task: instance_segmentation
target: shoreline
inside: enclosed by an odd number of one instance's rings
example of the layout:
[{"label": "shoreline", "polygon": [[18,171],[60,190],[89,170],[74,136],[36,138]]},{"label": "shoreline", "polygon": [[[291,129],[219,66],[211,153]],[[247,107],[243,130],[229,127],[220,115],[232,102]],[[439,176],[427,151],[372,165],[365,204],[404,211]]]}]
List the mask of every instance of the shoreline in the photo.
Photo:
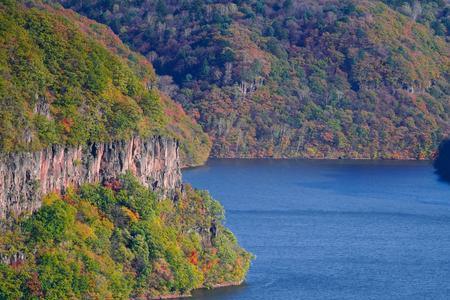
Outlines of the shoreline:
[{"label": "shoreline", "polygon": [[226,282],[218,284],[213,285],[210,287],[201,287],[193,290],[186,294],[168,294],[155,297],[149,298],[149,300],[157,300],[176,299],[182,299],[189,298],[193,296],[192,293],[193,291],[202,290],[210,290],[224,288],[226,287],[239,286],[243,284],[244,280],[240,280],[242,281],[232,282]]},{"label": "shoreline", "polygon": [[226,160],[231,159],[254,160],[271,160],[269,159],[276,160],[328,160],[332,161],[336,160],[363,161],[431,161],[434,159],[429,157],[421,158],[414,157],[394,158],[383,158],[353,157],[342,157],[344,156],[338,157],[301,157],[303,156],[295,157],[270,157],[266,156],[260,157],[244,157],[246,156],[240,157],[222,157],[210,156],[207,160],[214,159],[222,159]]},{"label": "shoreline", "polygon": [[424,159],[407,158],[403,159],[385,159],[377,158],[379,159],[363,158],[307,158],[301,157],[285,158],[263,157],[259,158],[255,157],[210,157],[205,163],[201,165],[191,166],[182,167],[181,170],[184,171],[195,169],[197,168],[204,167],[208,162],[218,160],[226,160],[233,161],[231,160],[254,161],[266,161],[270,160],[279,161],[322,161],[322,162],[329,161],[336,162],[334,161],[339,161],[346,162],[344,161],[363,162],[427,162],[432,163],[434,160],[430,158]]}]

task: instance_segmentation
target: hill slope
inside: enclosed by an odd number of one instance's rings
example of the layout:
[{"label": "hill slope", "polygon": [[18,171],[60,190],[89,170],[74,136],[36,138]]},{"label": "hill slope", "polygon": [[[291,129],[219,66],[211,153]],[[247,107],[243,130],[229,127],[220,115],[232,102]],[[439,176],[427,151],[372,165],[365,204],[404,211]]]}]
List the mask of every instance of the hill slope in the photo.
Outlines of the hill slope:
[{"label": "hill slope", "polygon": [[[2,175],[9,177],[1,181],[3,201],[27,190],[10,203],[17,215],[2,212],[0,222],[0,299],[157,299],[161,297],[189,294],[193,289],[242,283],[250,264],[251,255],[239,246],[235,237],[224,225],[224,209],[205,192],[197,191],[186,185],[181,186],[177,144],[169,137],[171,147],[165,147],[167,138],[155,137],[144,146],[135,138],[129,143],[120,142],[103,145],[99,143],[85,147],[92,141],[128,140],[135,135],[143,137],[156,135],[177,138],[183,151],[184,163],[190,165],[201,163],[208,157],[209,139],[181,107],[157,89],[154,72],[150,63],[124,46],[109,29],[68,10],[45,5],[38,1],[0,1],[0,152],[2,160]],[[81,147],[49,147],[46,151],[23,155],[3,155],[3,152],[30,151],[40,149],[54,143]],[[64,190],[64,196],[52,192],[34,207],[35,194]],[[172,199],[162,199],[162,193],[151,192],[158,187],[165,188]],[[98,182],[78,187],[82,182]],[[134,170],[139,179],[131,175]]]},{"label": "hill slope", "polygon": [[50,144],[58,143],[72,145],[84,144],[89,141],[104,141],[128,139],[133,135],[146,136],[156,134],[172,136],[179,139],[184,150],[185,164],[201,164],[209,154],[209,142],[207,136],[202,133],[202,129],[176,104],[157,90],[155,82],[156,78],[152,65],[143,57],[130,51],[107,27],[79,16],[71,11],[38,4],[27,7],[21,4],[7,1],[0,5],[0,122],[0,150],[5,151],[37,150]]},{"label": "hill slope", "polygon": [[95,0],[81,1],[61,0],[63,4],[110,26],[126,42],[153,62],[158,73],[172,78],[162,77],[159,85],[197,119],[214,140],[213,155],[220,157],[290,157],[423,158],[430,157],[440,139],[449,134],[450,124],[449,47],[444,37],[448,34],[448,3],[439,1],[421,1],[420,13],[414,10],[414,1],[291,1],[136,1],[130,2]]},{"label": "hill slope", "polygon": [[29,299],[157,299],[161,296],[189,294],[192,289],[242,281],[249,266],[251,256],[238,245],[235,237],[223,224],[223,208],[205,192],[198,192],[187,186],[185,191],[176,203],[170,200],[158,201],[155,195],[129,175],[125,175],[112,186],[84,185],[78,193],[70,192],[63,197],[49,195],[44,201],[44,206],[30,217],[0,228],[0,299],[8,300]]}]

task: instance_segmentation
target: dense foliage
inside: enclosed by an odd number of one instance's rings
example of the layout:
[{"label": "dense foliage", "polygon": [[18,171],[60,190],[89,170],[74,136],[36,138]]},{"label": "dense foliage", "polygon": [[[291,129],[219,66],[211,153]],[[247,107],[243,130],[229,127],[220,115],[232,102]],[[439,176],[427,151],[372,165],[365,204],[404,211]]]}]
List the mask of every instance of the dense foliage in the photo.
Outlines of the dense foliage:
[{"label": "dense foliage", "polygon": [[197,164],[203,162],[208,155],[210,146],[207,136],[203,134],[201,128],[167,97],[160,94],[156,87],[156,77],[151,64],[143,57],[130,51],[106,26],[95,23],[70,11],[27,1],[0,1],[0,151],[37,150],[55,143],[71,145],[83,144],[89,141],[103,141],[127,139],[136,134],[143,136],[155,134],[172,135],[181,141],[186,164]]},{"label": "dense foliage", "polygon": [[287,0],[283,1],[239,0],[230,1],[210,0],[167,1],[153,0],[129,1],[108,0],[58,1],[65,5],[110,26],[123,40],[151,60],[160,76],[160,87],[166,91],[197,119],[214,140],[213,155],[229,157],[237,156],[248,157],[268,156],[285,157],[426,158],[431,156],[438,143],[450,130],[449,48],[448,43],[450,3],[442,0],[357,1],[353,0]]},{"label": "dense foliage", "polygon": [[396,9],[396,10],[422,24],[427,26],[433,30],[434,34],[448,38],[450,37],[450,3],[445,0],[383,0],[383,2]]},{"label": "dense foliage", "polygon": [[199,287],[207,287],[228,282],[238,282],[242,280],[249,266],[250,255],[239,247],[233,234],[223,226],[223,208],[205,192],[196,191],[187,186],[176,202],[168,200],[157,201],[154,194],[142,186],[130,174],[104,185],[85,185],[78,193],[70,192],[62,198],[53,194],[45,199],[44,206],[29,218],[14,223],[1,230],[0,241],[0,299],[130,299],[145,299],[166,294],[183,294]]},{"label": "dense foliage", "polygon": [[443,179],[446,181],[450,182],[450,140],[445,140],[441,142],[441,143],[438,150],[437,155],[434,161],[434,166],[438,175]]}]

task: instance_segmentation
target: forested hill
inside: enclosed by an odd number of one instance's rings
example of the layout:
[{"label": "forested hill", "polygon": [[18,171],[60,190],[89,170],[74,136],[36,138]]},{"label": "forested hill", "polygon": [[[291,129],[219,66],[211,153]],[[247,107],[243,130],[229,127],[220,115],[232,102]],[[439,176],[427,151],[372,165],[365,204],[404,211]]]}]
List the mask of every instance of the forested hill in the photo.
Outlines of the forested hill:
[{"label": "forested hill", "polygon": [[0,0],[0,300],[35,299],[165,299],[189,295],[193,289],[240,284],[245,278],[252,256],[239,246],[235,236],[224,225],[224,209],[206,192],[198,191],[182,183],[180,165],[202,164],[209,154],[210,140],[199,125],[183,111],[182,107],[157,89],[155,73],[150,61],[128,49],[110,29],[53,3],[49,4],[39,0]]},{"label": "forested hill", "polygon": [[210,142],[200,126],[185,113],[182,108],[157,89],[155,72],[150,62],[140,55],[130,51],[108,27],[82,17],[70,10],[63,9],[59,4],[54,7],[44,4],[40,1],[0,1],[0,152],[39,150],[51,144],[83,145],[89,142],[119,140],[128,140],[134,135],[144,136],[157,135],[170,136],[179,139],[184,164],[191,165],[202,163],[208,157]]},{"label": "forested hill", "polygon": [[214,140],[213,155],[221,157],[288,157],[429,158],[439,142],[450,130],[449,47],[448,43],[450,6],[446,0],[417,1],[413,0],[380,1],[294,0],[279,1],[243,0],[227,1],[213,0],[173,1],[151,0],[129,1],[103,0],[60,0],[64,5],[108,25],[129,45],[146,56],[154,65],[160,77],[159,85],[197,119]]}]

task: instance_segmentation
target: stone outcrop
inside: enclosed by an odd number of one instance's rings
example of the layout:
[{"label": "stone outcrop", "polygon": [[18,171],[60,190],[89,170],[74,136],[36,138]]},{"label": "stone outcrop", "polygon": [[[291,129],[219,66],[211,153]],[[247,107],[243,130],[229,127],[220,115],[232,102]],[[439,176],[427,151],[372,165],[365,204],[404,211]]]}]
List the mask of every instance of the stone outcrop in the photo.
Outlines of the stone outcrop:
[{"label": "stone outcrop", "polygon": [[85,146],[71,147],[56,145],[35,153],[18,153],[6,154],[0,157],[0,219],[13,215],[17,216],[34,211],[40,207],[42,202],[42,196],[51,192],[63,193],[70,186],[77,187],[84,183],[104,182],[116,178],[121,174],[129,171],[137,177],[141,183],[151,188],[162,196],[173,197],[177,189],[182,187],[178,143],[172,139],[161,137],[141,138],[135,137],[128,141],[121,141],[106,143],[93,143]]}]

